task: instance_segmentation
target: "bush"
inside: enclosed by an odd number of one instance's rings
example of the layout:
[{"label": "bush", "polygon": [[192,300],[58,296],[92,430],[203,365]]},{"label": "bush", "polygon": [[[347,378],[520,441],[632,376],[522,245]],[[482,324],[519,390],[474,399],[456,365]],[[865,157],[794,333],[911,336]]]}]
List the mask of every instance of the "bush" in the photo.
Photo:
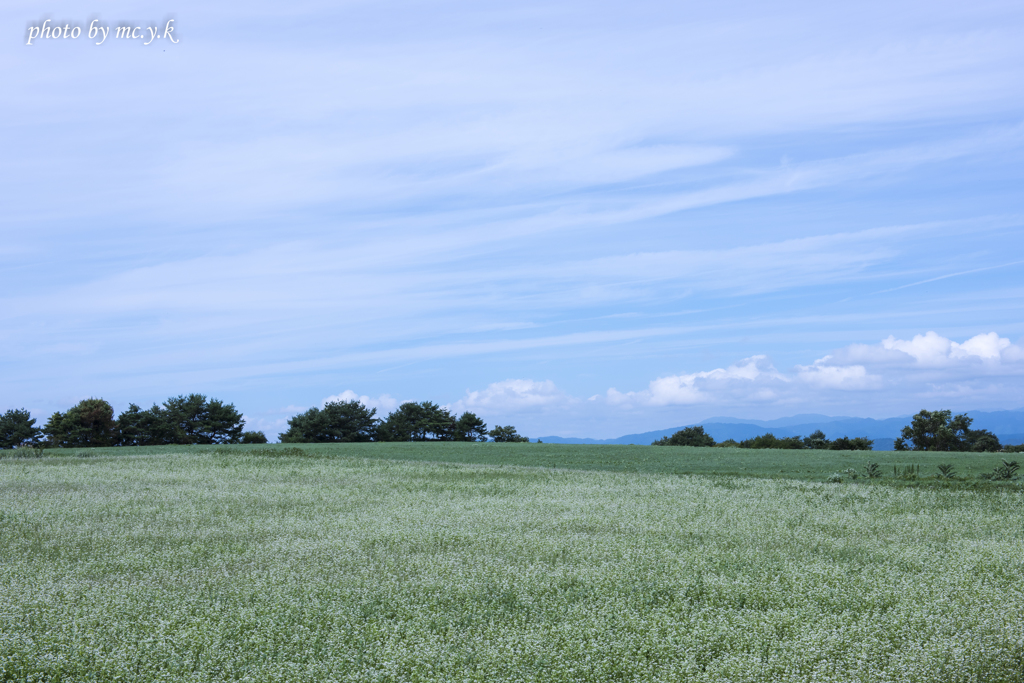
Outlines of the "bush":
[{"label": "bush", "polygon": [[705,433],[703,426],[691,426],[676,432],[670,437],[667,436],[652,443],[652,445],[659,446],[679,446],[702,447],[712,447],[716,445],[715,440],[709,435]]},{"label": "bush", "polygon": [[868,451],[873,450],[873,440],[870,440],[865,437],[857,437],[853,439],[844,436],[834,440],[828,445],[829,450],[844,451]]},{"label": "bush", "polygon": [[803,439],[803,444],[804,448],[818,450],[824,450],[830,448],[831,442],[826,437],[826,435],[821,430],[817,430]]},{"label": "bush", "polygon": [[247,431],[242,433],[241,438],[241,443],[246,444],[265,444],[269,442],[265,434],[261,431]]},{"label": "bush", "polygon": [[901,471],[898,466],[894,465],[894,478],[910,481],[915,480],[918,478],[920,471],[920,465],[905,465]]},{"label": "bush", "polygon": [[1019,468],[1018,461],[1009,461],[1002,459],[1002,465],[996,467],[992,473],[983,476],[983,478],[1000,481],[1008,481],[1016,479],[1016,474]]},{"label": "bush", "polygon": [[793,437],[777,438],[770,432],[763,435],[742,441],[738,444],[740,448],[760,449],[804,449],[803,440],[798,436]]},{"label": "bush", "polygon": [[496,442],[514,443],[517,442],[529,442],[529,438],[518,434],[514,426],[497,426],[488,433]]}]

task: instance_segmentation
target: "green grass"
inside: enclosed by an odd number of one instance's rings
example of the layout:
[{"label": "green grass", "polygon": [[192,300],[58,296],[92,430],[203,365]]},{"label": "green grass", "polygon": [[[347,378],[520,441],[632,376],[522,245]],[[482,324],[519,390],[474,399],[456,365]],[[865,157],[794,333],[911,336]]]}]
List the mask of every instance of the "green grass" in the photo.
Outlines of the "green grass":
[{"label": "green grass", "polygon": [[[1024,680],[1024,497],[1017,484],[984,490],[912,488],[800,480],[836,470],[844,455],[675,449],[463,444],[368,445],[362,446],[81,451],[80,457],[0,460],[0,680],[195,681],[966,681],[1017,682]],[[727,472],[724,463],[754,477],[677,475],[687,467]],[[854,467],[868,458],[886,462],[880,453],[850,455]],[[766,479],[776,465],[789,479]],[[498,464],[437,464],[457,460]]]},{"label": "green grass", "polygon": [[54,457],[94,457],[156,454],[186,451],[199,453],[213,451],[283,453],[299,450],[314,457],[346,457],[504,466],[511,465],[564,469],[682,475],[690,474],[777,478],[824,481],[831,475],[853,469],[863,478],[865,465],[878,462],[884,481],[893,482],[895,469],[901,473],[910,465],[919,469],[918,482],[935,482],[939,464],[954,463],[958,481],[977,482],[979,475],[990,472],[1001,463],[1001,458],[1024,460],[1019,454],[873,451],[835,451],[590,445],[433,442],[429,443],[305,444],[276,444],[256,446],[205,446],[47,450],[46,455]]}]

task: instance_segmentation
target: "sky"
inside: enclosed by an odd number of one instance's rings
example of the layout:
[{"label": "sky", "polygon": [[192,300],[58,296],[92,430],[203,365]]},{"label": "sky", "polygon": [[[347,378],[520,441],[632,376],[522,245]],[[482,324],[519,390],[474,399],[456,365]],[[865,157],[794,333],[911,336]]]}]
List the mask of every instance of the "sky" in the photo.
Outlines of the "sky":
[{"label": "sky", "polygon": [[[524,434],[608,438],[726,416],[767,419],[805,412],[883,418],[930,409],[995,410],[1024,408],[1024,5],[1019,2],[627,2],[576,1],[263,2],[8,0],[0,9],[0,409],[27,408],[40,420],[87,397],[105,397],[118,411],[194,391],[232,403],[273,439],[293,414],[329,400],[360,400],[384,415],[404,401],[430,401],[517,428]],[[61,37],[31,38],[48,18]],[[140,26],[139,38],[116,38],[117,25]],[[89,26],[114,27],[107,37],[88,38]]]}]

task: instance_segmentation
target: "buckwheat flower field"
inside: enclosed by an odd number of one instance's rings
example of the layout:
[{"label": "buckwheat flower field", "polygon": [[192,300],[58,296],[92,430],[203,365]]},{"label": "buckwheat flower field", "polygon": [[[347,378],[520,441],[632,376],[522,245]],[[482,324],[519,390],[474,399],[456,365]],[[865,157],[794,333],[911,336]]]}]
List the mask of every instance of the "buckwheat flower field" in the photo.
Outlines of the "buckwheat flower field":
[{"label": "buckwheat flower field", "polygon": [[286,457],[211,451],[3,460],[0,469],[0,679],[20,681],[876,681],[1008,682],[1024,680],[1024,498],[1019,487],[986,490],[910,488],[856,483],[434,463],[339,457]]}]

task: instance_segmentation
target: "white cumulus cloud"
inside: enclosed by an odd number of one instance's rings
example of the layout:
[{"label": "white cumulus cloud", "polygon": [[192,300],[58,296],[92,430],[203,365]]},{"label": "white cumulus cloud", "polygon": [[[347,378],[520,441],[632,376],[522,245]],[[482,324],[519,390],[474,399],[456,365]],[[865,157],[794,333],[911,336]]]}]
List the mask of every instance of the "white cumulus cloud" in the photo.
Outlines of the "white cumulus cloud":
[{"label": "white cumulus cloud", "polygon": [[546,407],[556,404],[564,404],[570,400],[551,380],[537,381],[530,379],[509,379],[489,384],[485,389],[474,391],[467,390],[464,397],[449,407],[456,412],[472,411],[486,414],[500,412],[515,412]]},{"label": "white cumulus cloud", "polygon": [[1021,396],[1019,376],[1024,375],[1024,348],[993,332],[978,334],[961,343],[930,331],[905,340],[891,335],[875,344],[850,344],[807,365],[796,365],[791,372],[779,372],[765,355],[752,356],[726,368],[660,377],[650,382],[645,390],[622,392],[613,388],[591,400],[603,399],[607,404],[627,408],[633,406],[649,407],[699,405],[741,406],[760,405],[804,405],[808,408],[825,405],[850,405],[851,392],[858,392],[862,398],[856,401],[905,400],[912,403],[933,398],[962,397],[977,401],[988,395]]},{"label": "white cumulus cloud", "polygon": [[933,331],[916,335],[909,340],[899,339],[892,335],[875,345],[853,344],[835,353],[835,357],[840,364],[862,363],[902,367],[908,369],[951,369],[982,368],[1000,374],[1021,365],[1024,360],[1024,348],[993,332],[975,335],[960,344]]},{"label": "white cumulus cloud", "polygon": [[797,378],[803,382],[822,388],[831,389],[870,389],[879,388],[882,384],[882,376],[869,374],[864,365],[838,365],[832,364],[833,356],[828,355],[807,366],[797,365]]},{"label": "white cumulus cloud", "polygon": [[654,406],[683,405],[720,402],[726,399],[743,402],[757,402],[770,401],[778,397],[780,387],[791,381],[776,370],[766,356],[760,355],[748,358],[728,367],[688,374],[675,375],[658,378],[650,382],[646,390],[634,392],[620,392],[613,388],[608,390],[605,400],[614,405],[638,404]]}]

